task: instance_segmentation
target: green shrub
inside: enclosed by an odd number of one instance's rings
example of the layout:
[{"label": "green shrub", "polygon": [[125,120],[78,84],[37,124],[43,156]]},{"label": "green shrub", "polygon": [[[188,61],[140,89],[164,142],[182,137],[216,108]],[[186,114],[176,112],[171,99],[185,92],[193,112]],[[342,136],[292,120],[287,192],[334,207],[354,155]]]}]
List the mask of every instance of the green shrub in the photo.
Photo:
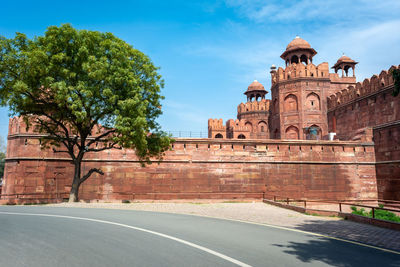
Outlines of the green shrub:
[{"label": "green shrub", "polygon": [[[376,208],[375,211],[375,218],[378,219],[396,222],[400,223],[400,216],[398,216],[394,213],[386,210],[378,209],[384,207],[383,205],[379,205],[379,208]],[[351,207],[352,211],[352,214],[368,217],[372,218],[372,208],[369,212],[365,211],[365,209],[364,208],[358,209],[354,206]]]}]

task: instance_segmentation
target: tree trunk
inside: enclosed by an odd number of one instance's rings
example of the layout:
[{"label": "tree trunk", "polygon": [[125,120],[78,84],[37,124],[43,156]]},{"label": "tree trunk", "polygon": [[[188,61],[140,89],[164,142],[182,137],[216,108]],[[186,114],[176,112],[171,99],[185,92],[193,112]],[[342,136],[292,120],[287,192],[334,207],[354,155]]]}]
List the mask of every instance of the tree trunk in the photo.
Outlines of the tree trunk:
[{"label": "tree trunk", "polygon": [[75,166],[74,171],[74,177],[70,193],[69,198],[69,203],[74,202],[78,202],[78,196],[80,184],[81,174],[81,160],[76,160],[74,163]]}]

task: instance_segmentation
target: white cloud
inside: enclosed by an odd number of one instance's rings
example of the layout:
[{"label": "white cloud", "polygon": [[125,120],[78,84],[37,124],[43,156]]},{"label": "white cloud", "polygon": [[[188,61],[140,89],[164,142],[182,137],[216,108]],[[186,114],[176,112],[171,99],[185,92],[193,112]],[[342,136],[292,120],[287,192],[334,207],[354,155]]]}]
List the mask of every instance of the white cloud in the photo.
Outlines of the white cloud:
[{"label": "white cloud", "polygon": [[[240,0],[236,1],[227,1],[227,6],[232,6],[247,14],[249,18],[259,20],[264,19],[266,23],[271,20],[280,20],[291,21],[311,19],[330,19],[329,23],[323,26],[311,27],[295,25],[287,31],[276,31],[276,26],[249,28],[253,26],[231,20],[227,21],[224,31],[230,31],[233,37],[224,41],[207,40],[201,43],[192,43],[185,49],[186,53],[203,57],[209,57],[224,61],[235,66],[234,72],[225,74],[239,83],[250,82],[255,79],[260,80],[268,89],[270,85],[269,68],[271,64],[282,66],[283,62],[279,57],[284,50],[287,43],[299,32],[303,32],[305,36],[300,36],[308,41],[318,52],[315,63],[320,63],[326,61],[333,65],[343,52],[347,55],[360,62],[356,69],[356,73],[359,80],[369,77],[381,70],[400,63],[400,37],[397,33],[400,28],[400,20],[396,17],[390,19],[390,15],[400,10],[400,1],[391,1],[383,3],[379,1],[367,1],[359,0],[343,4],[338,1],[318,1],[314,0],[292,1],[255,1]],[[379,21],[372,19],[379,17]],[[268,32],[261,32],[264,28]],[[298,32],[289,33],[297,29]]]},{"label": "white cloud", "polygon": [[356,75],[359,81],[372,76],[373,74],[377,74],[384,69],[389,69],[391,65],[395,65],[400,63],[400,53],[396,52],[400,50],[400,35],[396,34],[400,26],[400,20],[394,20],[376,24],[372,26],[367,25],[363,27],[359,26],[349,29],[341,29],[334,31],[329,31],[330,34],[321,35],[315,39],[315,43],[319,48],[319,58],[332,64],[341,56],[342,52],[351,57],[355,60],[360,62],[356,68]]},{"label": "white cloud", "polygon": [[384,1],[372,0],[355,0],[351,1],[323,0],[281,1],[277,0],[267,1],[239,0],[226,0],[227,6],[237,8],[239,14],[252,20],[258,22],[268,22],[272,21],[287,22],[297,22],[317,19],[321,21],[326,21],[332,23],[338,23],[357,20],[362,17],[367,18],[375,18],[393,16],[398,16],[398,10],[400,7],[400,1],[396,0],[388,0]]}]

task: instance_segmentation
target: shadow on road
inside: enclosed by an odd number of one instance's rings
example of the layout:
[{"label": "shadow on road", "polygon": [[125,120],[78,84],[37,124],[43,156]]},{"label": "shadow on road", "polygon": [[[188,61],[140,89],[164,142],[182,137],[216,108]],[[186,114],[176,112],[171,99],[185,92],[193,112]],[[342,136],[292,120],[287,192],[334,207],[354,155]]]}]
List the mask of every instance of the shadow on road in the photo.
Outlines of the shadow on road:
[{"label": "shadow on road", "polygon": [[339,244],[337,240],[329,239],[321,237],[321,238],[311,240],[304,242],[291,242],[284,244],[274,244],[274,246],[280,247],[283,252],[294,256],[301,261],[308,264],[316,264],[316,262],[322,262],[329,265],[334,266],[350,267],[357,266],[363,267],[368,266],[384,266],[389,267],[400,266],[400,255],[399,255],[348,243],[347,245]]},{"label": "shadow on road", "polygon": [[400,231],[393,230],[355,222],[343,220],[329,221],[312,220],[295,227],[296,229],[330,236],[367,244],[400,252]]}]

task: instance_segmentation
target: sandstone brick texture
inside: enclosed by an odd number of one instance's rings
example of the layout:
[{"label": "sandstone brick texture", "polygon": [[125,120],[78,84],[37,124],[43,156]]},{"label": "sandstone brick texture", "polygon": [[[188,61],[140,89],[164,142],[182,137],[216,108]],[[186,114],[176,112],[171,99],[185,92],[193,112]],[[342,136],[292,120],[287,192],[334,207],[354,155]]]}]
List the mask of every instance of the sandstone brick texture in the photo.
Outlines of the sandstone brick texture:
[{"label": "sandstone brick texture", "polygon": [[[222,119],[209,119],[208,124],[209,139],[178,139],[166,154],[163,161],[143,168],[138,161],[133,150],[116,150],[87,154],[83,166],[84,171],[94,167],[101,167],[106,175],[94,175],[81,186],[81,199],[117,200],[150,199],[192,199],[205,198],[209,199],[260,198],[264,193],[293,198],[324,199],[371,199],[378,198],[400,200],[400,97],[392,97],[393,79],[390,73],[397,65],[357,84],[355,74],[356,61],[342,55],[333,67],[335,73],[330,73],[328,63],[324,62],[314,66],[313,57],[317,52],[303,39],[296,37],[286,48],[281,57],[285,62],[285,68],[271,66],[271,100],[265,99],[267,92],[262,84],[256,81],[250,84],[245,93],[248,102],[239,104],[237,120],[228,120],[225,126]],[[14,118],[10,120],[3,194],[32,194],[52,196],[56,193],[64,196],[70,189],[73,168],[67,155],[55,154],[50,150],[41,150],[40,135],[27,131],[22,119]],[[337,134],[337,140],[326,141],[329,132]]]},{"label": "sandstone brick texture", "polygon": [[330,131],[336,132],[339,139],[350,140],[361,140],[359,132],[369,126],[372,130],[373,140],[375,144],[376,168],[377,185],[379,198],[388,199],[400,200],[400,96],[394,97],[392,94],[394,88],[393,79],[390,71],[399,67],[393,66],[387,71],[382,71],[379,76],[375,75],[370,79],[366,79],[362,82],[343,90],[328,98],[328,119]]},{"label": "sandstone brick texture", "polygon": [[[81,199],[120,200],[153,199],[260,199],[264,193],[298,198],[321,199],[377,198],[373,142],[305,141],[201,139],[177,139],[171,150],[167,152],[163,161],[145,167],[141,166],[132,150],[114,150],[88,154],[83,163],[83,171],[100,166],[106,175],[94,175],[81,186]],[[67,155],[55,154],[50,150],[41,150],[37,134],[11,131],[9,135],[5,179],[4,194],[25,194],[38,193],[51,195],[57,193],[66,196],[69,191],[74,171]],[[13,129],[23,129],[12,124]],[[11,123],[17,123],[18,119],[13,119]]]}]

